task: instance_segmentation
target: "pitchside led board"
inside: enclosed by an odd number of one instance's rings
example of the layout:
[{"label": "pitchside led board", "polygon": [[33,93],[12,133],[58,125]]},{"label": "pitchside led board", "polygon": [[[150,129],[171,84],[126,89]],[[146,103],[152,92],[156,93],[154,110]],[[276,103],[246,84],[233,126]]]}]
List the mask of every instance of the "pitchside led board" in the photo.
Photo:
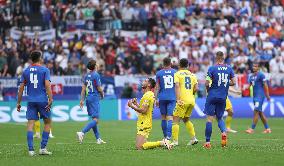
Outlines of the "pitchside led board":
[{"label": "pitchside led board", "polygon": [[[54,122],[79,121],[85,121],[89,120],[86,110],[85,106],[83,110],[79,108],[78,101],[69,101],[54,101],[52,109],[52,118]],[[136,112],[127,106],[127,99],[123,99],[119,100],[105,100],[101,101],[100,118],[102,120],[136,120],[137,116]],[[26,122],[25,114],[27,109],[25,101],[23,104],[21,112],[17,112],[16,107],[16,102],[0,102],[0,123],[15,122]],[[251,98],[231,98],[234,110],[234,116],[237,118],[251,118],[253,114],[253,110],[254,106]],[[284,118],[284,97],[273,97],[270,102],[265,101],[263,107],[265,114],[269,117],[280,117]],[[203,111],[205,102],[205,98],[200,99],[196,99],[196,104],[192,114],[192,118],[204,118],[205,116],[202,111]],[[160,113],[158,108],[155,108],[153,115],[153,119],[160,119]]]}]

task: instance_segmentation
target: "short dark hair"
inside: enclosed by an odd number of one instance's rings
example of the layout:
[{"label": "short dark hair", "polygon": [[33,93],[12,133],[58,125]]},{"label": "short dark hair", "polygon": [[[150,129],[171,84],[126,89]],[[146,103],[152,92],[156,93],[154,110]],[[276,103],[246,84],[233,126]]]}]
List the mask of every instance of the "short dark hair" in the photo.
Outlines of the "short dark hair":
[{"label": "short dark hair", "polygon": [[42,52],[38,50],[34,50],[36,51],[32,51],[30,55],[30,57],[33,63],[39,62],[42,55]]},{"label": "short dark hair", "polygon": [[181,60],[180,58],[179,65],[181,68],[187,68],[189,66],[189,62],[186,58],[182,58]]},{"label": "short dark hair", "polygon": [[171,65],[171,59],[167,57],[163,59],[163,65],[167,67]]},{"label": "short dark hair", "polygon": [[148,81],[152,89],[153,88],[154,88],[156,84],[156,81],[152,78],[148,78]]},{"label": "short dark hair", "polygon": [[90,60],[87,65],[87,68],[90,70],[94,70],[96,66],[96,61],[94,60]]},{"label": "short dark hair", "polygon": [[219,60],[224,60],[224,53],[222,51],[218,51],[216,54],[216,59]]},{"label": "short dark hair", "polygon": [[254,60],[253,65],[255,65],[259,66],[261,64],[257,61],[255,61]]}]

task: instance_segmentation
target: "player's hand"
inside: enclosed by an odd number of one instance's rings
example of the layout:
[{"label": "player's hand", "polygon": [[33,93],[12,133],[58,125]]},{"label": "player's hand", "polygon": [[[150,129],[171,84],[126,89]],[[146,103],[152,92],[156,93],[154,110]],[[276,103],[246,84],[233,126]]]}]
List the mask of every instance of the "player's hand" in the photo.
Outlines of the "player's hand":
[{"label": "player's hand", "polygon": [[177,100],[177,104],[181,106],[185,105],[184,104],[182,100]]},{"label": "player's hand", "polygon": [[128,105],[131,109],[132,107],[132,100],[128,100]]},{"label": "player's hand", "polygon": [[18,102],[17,104],[17,112],[20,112],[21,108],[21,106]]},{"label": "player's hand", "polygon": [[80,108],[83,108],[84,104],[84,101],[82,100],[80,100]]},{"label": "player's hand", "polygon": [[54,100],[50,100],[49,99],[48,104],[45,108],[47,112],[49,112],[51,108],[53,101]]},{"label": "player's hand", "polygon": [[271,97],[270,99],[270,96],[267,96],[267,101],[270,101]]},{"label": "player's hand", "polygon": [[158,107],[159,107],[159,100],[155,100],[155,106]]},{"label": "player's hand", "polygon": [[135,99],[132,99],[132,103],[136,105],[138,105],[137,98],[133,98]]},{"label": "player's hand", "polygon": [[104,93],[101,94],[101,99],[104,99]]}]

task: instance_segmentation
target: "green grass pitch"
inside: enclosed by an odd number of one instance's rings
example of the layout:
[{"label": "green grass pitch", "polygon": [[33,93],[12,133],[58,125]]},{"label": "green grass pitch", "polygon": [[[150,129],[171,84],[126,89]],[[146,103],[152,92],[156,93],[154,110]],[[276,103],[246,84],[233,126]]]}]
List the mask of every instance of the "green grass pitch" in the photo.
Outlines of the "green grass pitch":
[{"label": "green grass pitch", "polygon": [[[104,165],[117,165],[128,166],[141,165],[145,166],[160,165],[164,166],[167,165],[200,165],[205,166],[210,165],[227,166],[236,165],[240,166],[253,165],[275,165],[279,166],[284,164],[284,119],[275,119],[269,119],[270,126],[272,129],[272,134],[262,134],[263,125],[259,122],[255,134],[251,135],[244,134],[244,130],[251,124],[251,119],[233,119],[233,128],[239,131],[235,134],[229,134],[229,146],[225,148],[220,148],[220,134],[215,121],[212,136],[212,149],[207,150],[202,147],[204,140],[204,135],[205,119],[198,120],[192,119],[200,143],[194,146],[186,146],[189,138],[183,124],[181,124],[179,146],[175,148],[171,151],[161,148],[143,151],[135,151],[136,121],[101,121],[99,127],[102,138],[108,143],[103,145],[97,145],[92,131],[87,134],[82,145],[77,143],[75,132],[81,129],[85,123],[77,122],[53,123],[53,132],[56,138],[49,140],[48,149],[53,152],[53,156],[41,156],[29,157],[27,152],[25,124],[0,124],[0,165],[4,166],[9,165],[27,165],[25,166],[35,165],[39,166],[44,165],[52,166],[53,165],[95,165],[99,166]],[[160,121],[153,121],[153,129],[148,140],[152,141],[161,140],[162,136],[160,125]],[[35,139],[35,143],[36,153],[38,151],[40,140]]]}]

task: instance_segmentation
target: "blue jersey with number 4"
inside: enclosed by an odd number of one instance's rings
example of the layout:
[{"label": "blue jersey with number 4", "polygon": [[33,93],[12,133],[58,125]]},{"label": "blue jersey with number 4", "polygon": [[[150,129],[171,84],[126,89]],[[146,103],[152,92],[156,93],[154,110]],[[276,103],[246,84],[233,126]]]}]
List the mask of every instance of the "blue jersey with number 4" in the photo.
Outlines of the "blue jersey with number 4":
[{"label": "blue jersey with number 4", "polygon": [[159,100],[176,100],[175,90],[174,81],[174,75],[176,72],[176,70],[174,69],[163,69],[159,71],[158,71],[156,75],[156,79],[158,83],[159,81],[160,89],[158,95]]},{"label": "blue jersey with number 4", "polygon": [[214,65],[216,66],[211,66],[208,70],[207,76],[212,80],[212,83],[209,89],[208,96],[208,97],[217,98],[226,99],[228,92],[230,79],[234,77],[234,73],[232,68],[230,66],[224,65]]},{"label": "blue jersey with number 4", "polygon": [[266,79],[264,74],[261,72],[256,73],[258,74],[254,74],[250,76],[249,81],[250,83],[253,87],[253,98],[257,98],[260,99],[265,97],[264,87],[264,83],[267,82],[267,79]]},{"label": "blue jersey with number 4", "polygon": [[47,102],[48,100],[46,91],[45,86],[45,80],[51,81],[50,80],[50,73],[49,69],[43,66],[36,65],[32,65],[27,68],[24,71],[21,77],[20,82],[21,83],[25,83],[27,91],[27,101],[30,102]]},{"label": "blue jersey with number 4", "polygon": [[100,97],[100,95],[97,88],[99,86],[101,86],[100,75],[96,72],[90,72],[92,73],[88,73],[85,77],[84,80],[84,84],[85,84],[88,91],[87,99],[90,98],[94,98],[95,96],[95,99],[99,99]]}]

